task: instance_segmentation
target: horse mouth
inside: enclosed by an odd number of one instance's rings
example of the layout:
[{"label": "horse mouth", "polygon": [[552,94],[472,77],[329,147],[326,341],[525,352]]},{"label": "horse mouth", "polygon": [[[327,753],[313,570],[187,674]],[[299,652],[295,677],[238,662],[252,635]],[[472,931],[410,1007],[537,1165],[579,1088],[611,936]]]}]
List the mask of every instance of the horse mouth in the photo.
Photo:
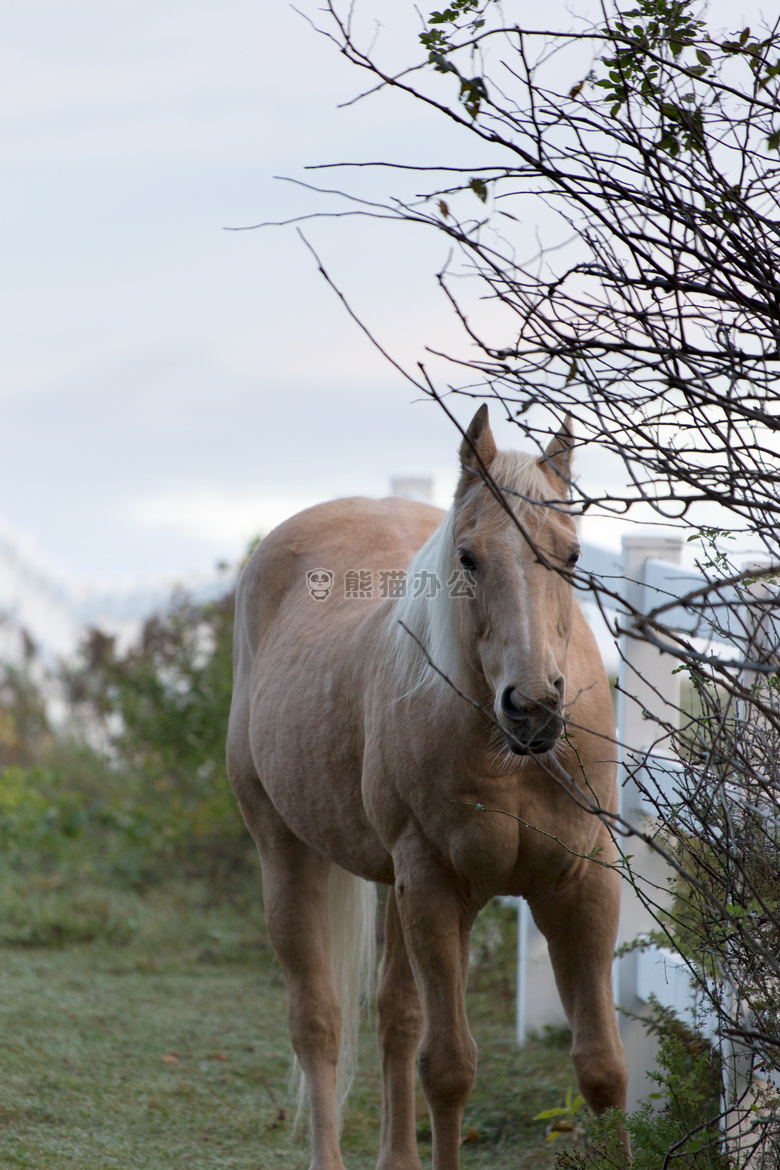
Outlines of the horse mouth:
[{"label": "horse mouth", "polygon": [[505,733],[505,738],[508,749],[514,754],[519,756],[538,755],[542,755],[551,751],[555,746],[558,740],[559,736],[541,738],[527,743],[522,742]]},{"label": "horse mouth", "polygon": [[551,752],[558,742],[564,727],[563,720],[555,714],[547,714],[544,719],[531,721],[503,722],[502,729],[507,747],[512,754],[519,756],[540,756]]},{"label": "horse mouth", "polygon": [[565,726],[560,705],[557,701],[548,705],[536,703],[524,709],[518,708],[508,688],[495,703],[495,714],[497,723],[503,733],[508,751],[517,756],[540,756],[550,753],[558,742]]}]

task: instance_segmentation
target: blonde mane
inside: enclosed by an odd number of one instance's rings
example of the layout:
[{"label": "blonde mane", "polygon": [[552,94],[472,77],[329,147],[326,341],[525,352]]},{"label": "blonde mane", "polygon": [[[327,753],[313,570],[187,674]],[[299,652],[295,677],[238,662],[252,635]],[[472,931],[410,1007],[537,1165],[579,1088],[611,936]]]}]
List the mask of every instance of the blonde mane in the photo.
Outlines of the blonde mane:
[{"label": "blonde mane", "polygon": [[[445,520],[416,554],[408,568],[406,596],[396,601],[393,619],[396,624],[395,662],[404,695],[423,687],[444,694],[449,690],[449,682],[458,684],[466,664],[461,640],[458,634],[458,601],[450,598],[448,584],[457,565],[453,530],[457,506],[454,502]],[[536,533],[542,526],[547,509],[538,506],[551,499],[550,482],[536,455],[511,451],[497,453],[490,466],[491,478],[504,491],[506,501],[526,527],[533,517],[533,529]],[[426,596],[424,589],[415,597],[415,581],[429,581],[440,583],[434,596]],[[475,476],[475,485],[467,492],[488,491]]]}]

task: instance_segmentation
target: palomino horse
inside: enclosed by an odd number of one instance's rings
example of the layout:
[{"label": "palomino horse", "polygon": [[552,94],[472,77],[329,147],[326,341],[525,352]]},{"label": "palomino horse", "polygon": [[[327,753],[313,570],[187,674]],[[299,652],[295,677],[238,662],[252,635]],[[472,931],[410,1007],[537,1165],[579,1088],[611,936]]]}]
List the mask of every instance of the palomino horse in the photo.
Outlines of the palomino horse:
[{"label": "palomino horse", "polygon": [[228,773],[261,855],[267,928],[286,978],[291,1039],[307,1085],[311,1109],[312,1170],[344,1170],[339,1147],[337,1071],[344,1005],[336,994],[337,970],[358,962],[359,943],[373,935],[373,902],[354,893],[377,882],[389,885],[378,1001],[384,1103],[378,1170],[419,1170],[414,1111],[415,1055],[432,1122],[434,1170],[458,1170],[461,1117],[474,1082],[477,1058],[465,1011],[469,934],[478,911],[496,894],[524,896],[547,939],[556,980],[573,1032],[572,1054],[582,1094],[596,1112],[625,1105],[626,1068],[612,995],[611,968],[618,920],[619,876],[609,864],[617,854],[605,824],[574,796],[578,789],[603,809],[616,808],[613,706],[596,643],[573,597],[571,571],[579,555],[575,527],[567,509],[571,436],[566,423],[542,458],[496,450],[484,405],[476,414],[461,445],[462,476],[449,515],[419,502],[345,499],[311,508],[284,523],[263,540],[244,569],[237,596],[234,691],[228,740]]}]

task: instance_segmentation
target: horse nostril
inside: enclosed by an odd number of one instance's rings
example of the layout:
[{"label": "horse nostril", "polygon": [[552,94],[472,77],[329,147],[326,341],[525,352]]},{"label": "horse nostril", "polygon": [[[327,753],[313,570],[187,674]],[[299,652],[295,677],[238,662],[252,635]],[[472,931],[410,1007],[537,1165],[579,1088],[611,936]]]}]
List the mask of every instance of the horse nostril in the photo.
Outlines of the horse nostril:
[{"label": "horse nostril", "polygon": [[514,687],[508,685],[502,694],[501,701],[501,709],[504,715],[511,719],[517,720],[523,717],[525,713],[517,704],[517,694]]},{"label": "horse nostril", "polygon": [[565,680],[563,676],[559,676],[554,682],[553,685],[557,693],[553,703],[559,707],[563,704],[565,689]]}]

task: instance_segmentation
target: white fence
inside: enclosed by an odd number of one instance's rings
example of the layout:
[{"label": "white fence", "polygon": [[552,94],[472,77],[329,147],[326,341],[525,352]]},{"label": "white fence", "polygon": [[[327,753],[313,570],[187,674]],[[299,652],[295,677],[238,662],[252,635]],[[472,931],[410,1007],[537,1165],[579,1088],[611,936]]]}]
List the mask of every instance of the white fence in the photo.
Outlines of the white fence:
[{"label": "white fence", "polygon": [[7,530],[0,520],[0,661],[15,663],[22,660],[24,652],[22,630],[33,641],[47,666],[71,658],[76,650],[86,627],[93,626],[127,641],[136,636],[143,620],[168,608],[174,589],[182,588],[197,601],[204,602],[224,595],[232,587],[232,574],[219,571],[189,575],[182,580],[170,579],[147,580],[127,585],[90,583],[67,576],[49,563],[24,536]]},{"label": "white fence", "polygon": [[[679,660],[646,642],[623,635],[620,641],[619,689],[617,710],[620,814],[633,824],[647,823],[654,813],[642,794],[641,786],[672,795],[678,769],[664,725],[675,728],[680,705],[680,674],[673,673]],[[620,1014],[620,1026],[629,1066],[628,1111],[633,1110],[652,1088],[646,1073],[654,1068],[657,1043],[642,1024],[651,994],[662,1004],[712,1033],[715,1020],[700,1019],[686,963],[671,951],[655,946],[631,952],[615,962],[613,973],[616,1003],[631,1015]],[[704,576],[680,566],[682,538],[633,535],[624,537],[622,556],[587,544],[583,550],[582,569],[600,577],[607,589],[641,613],[672,603],[706,584]],[[526,903],[519,899],[517,1010],[518,1042],[523,1043],[528,1032],[565,1023],[565,1013],[557,995],[545,939],[534,924]],[[722,589],[717,631],[694,606],[673,606],[663,616],[664,624],[685,632],[700,645],[715,639],[722,644],[740,620],[735,589]],[[639,885],[653,890],[656,905],[669,887],[670,867],[649,845],[631,839],[632,869]],[[658,927],[655,919],[629,882],[623,884],[618,946],[628,943]],[[653,772],[649,785],[639,784],[641,762]],[[601,599],[606,608],[620,608],[620,600]]]}]

